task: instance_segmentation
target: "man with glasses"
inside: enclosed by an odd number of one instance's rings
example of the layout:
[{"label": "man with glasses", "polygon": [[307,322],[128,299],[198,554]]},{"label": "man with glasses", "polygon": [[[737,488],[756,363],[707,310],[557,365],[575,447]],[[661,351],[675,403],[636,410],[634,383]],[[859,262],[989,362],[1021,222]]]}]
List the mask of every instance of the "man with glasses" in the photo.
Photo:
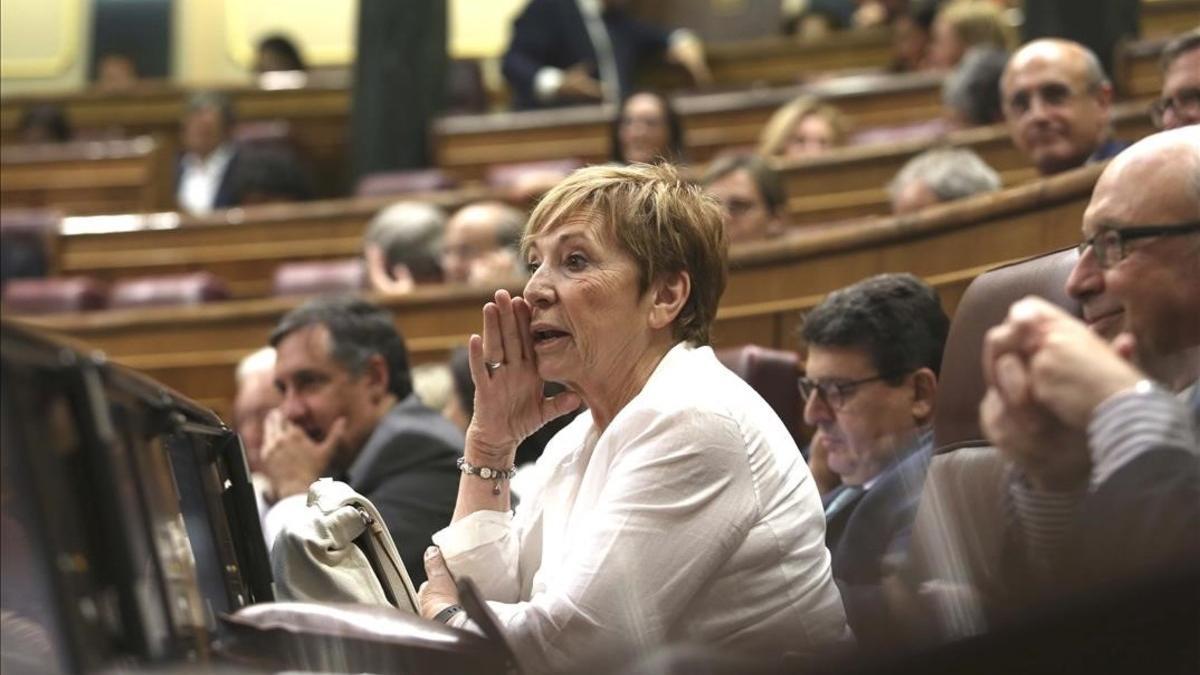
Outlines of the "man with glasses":
[{"label": "man with glasses", "polygon": [[914,514],[929,453],[937,380],[949,323],[934,290],[911,274],[884,274],[833,292],[805,318],[803,333],[808,352],[805,377],[800,380],[805,420],[821,433],[829,468],[840,477],[843,484],[823,496],[827,523],[826,541],[832,555],[833,573],[843,596],[849,622],[859,640],[870,645],[885,642],[889,629],[877,608],[882,602],[879,583],[884,574],[884,558],[901,550]]},{"label": "man with glasses", "polygon": [[1110,118],[1113,90],[1096,55],[1080,44],[1063,39],[1040,39],[1027,43],[1012,56],[1000,81],[1003,111],[1014,144],[1034,165],[1043,177],[1063,172],[1091,162],[1110,159],[1128,145],[1112,138]]},{"label": "man with glasses", "polygon": [[958,589],[933,595],[944,636],[961,636],[1018,616],[1029,608],[1124,581],[1151,579],[1200,560],[1200,447],[1196,430],[1200,428],[1200,161],[1200,127],[1150,135],[1113,160],[1098,181],[1083,220],[1081,255],[1066,284],[1067,292],[1082,303],[1082,322],[1041,300],[1030,297],[1013,305],[1005,322],[988,332],[982,361],[988,389],[980,408],[981,426],[994,447],[968,448],[940,455],[932,462],[914,530],[913,557],[933,563],[915,576],[937,582],[924,588]]},{"label": "man with glasses", "polygon": [[1183,126],[1200,124],[1200,29],[1196,29],[1174,40],[1165,47],[1162,54],[1163,85],[1162,96],[1152,107],[1151,112],[1154,122],[1159,128],[1172,129]]}]

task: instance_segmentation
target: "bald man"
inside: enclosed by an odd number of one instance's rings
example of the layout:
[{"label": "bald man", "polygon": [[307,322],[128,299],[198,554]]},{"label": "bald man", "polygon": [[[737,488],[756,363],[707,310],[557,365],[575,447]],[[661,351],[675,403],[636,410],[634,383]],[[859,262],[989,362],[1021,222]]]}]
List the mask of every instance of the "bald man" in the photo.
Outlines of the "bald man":
[{"label": "bald man", "polygon": [[519,277],[516,255],[526,218],[523,212],[502,202],[484,201],[461,207],[446,224],[441,251],[441,267],[446,283],[494,284],[507,282]]},{"label": "bald man", "polygon": [[1129,145],[1112,138],[1110,115],[1114,92],[1095,54],[1079,43],[1058,39],[1041,39],[1030,42],[1017,51],[1009,61],[1001,80],[1003,112],[1014,144],[1044,176],[1065,172],[1091,162],[1107,160]]},{"label": "bald man", "polygon": [[987,392],[980,408],[981,426],[994,447],[970,447],[939,454],[931,464],[913,535],[914,559],[934,573],[917,576],[944,590],[932,595],[944,636],[960,636],[1013,618],[1013,614],[1056,597],[1200,563],[1200,441],[1200,187],[1200,127],[1163,132],[1143,139],[1111,162],[1099,178],[1083,218],[1081,252],[1064,288],[1082,307],[1082,321],[1036,297],[1014,303],[1005,321],[986,335],[983,363]]}]

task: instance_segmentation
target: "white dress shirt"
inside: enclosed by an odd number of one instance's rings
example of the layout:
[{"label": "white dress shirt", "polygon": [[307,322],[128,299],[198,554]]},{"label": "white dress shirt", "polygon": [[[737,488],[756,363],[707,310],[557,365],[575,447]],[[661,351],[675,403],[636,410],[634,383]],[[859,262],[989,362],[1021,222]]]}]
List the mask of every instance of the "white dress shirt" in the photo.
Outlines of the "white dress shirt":
[{"label": "white dress shirt", "polygon": [[[765,401],[716,359],[710,348],[692,348],[681,342],[664,357],[641,392],[621,410],[601,434],[586,410],[552,440],[538,463],[538,484],[513,514],[487,510],[471,513],[433,536],[454,575],[472,577],[491,604],[523,666],[531,673],[559,669],[604,650],[639,651],[666,643],[691,642],[759,657],[810,651],[849,638],[841,597],[832,579],[821,501],[806,465],[789,432]],[[466,624],[461,612],[449,623]]]},{"label": "white dress shirt", "polygon": [[183,156],[179,188],[177,197],[181,209],[196,215],[208,213],[214,210],[214,203],[227,167],[233,156],[233,148],[228,144],[222,144],[205,159],[190,153]]}]

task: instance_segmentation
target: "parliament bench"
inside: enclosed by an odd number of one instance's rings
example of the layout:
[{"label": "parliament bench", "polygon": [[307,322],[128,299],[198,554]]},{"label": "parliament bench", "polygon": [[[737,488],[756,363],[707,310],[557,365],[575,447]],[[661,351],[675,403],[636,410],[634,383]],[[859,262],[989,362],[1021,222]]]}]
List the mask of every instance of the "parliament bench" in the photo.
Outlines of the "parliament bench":
[{"label": "parliament bench", "polygon": [[[739,246],[731,253],[731,276],[717,316],[714,339],[719,347],[751,343],[773,348],[794,349],[799,316],[830,291],[875,273],[908,271],[927,279],[941,290],[944,302],[951,310],[968,282],[990,267],[1003,262],[1070,245],[1078,240],[1080,219],[1101,166],[1091,166],[1058,176],[914,214],[805,228],[778,239]],[[114,311],[23,319],[32,325],[89,342],[115,360],[148,373],[218,411],[226,411],[233,394],[233,368],[241,357],[265,343],[271,328],[282,315],[302,301],[298,297],[229,301],[208,306]],[[472,333],[479,331],[480,309],[490,293],[485,289],[463,286],[435,286],[400,297],[368,296],[394,312],[415,363],[443,360]]]}]

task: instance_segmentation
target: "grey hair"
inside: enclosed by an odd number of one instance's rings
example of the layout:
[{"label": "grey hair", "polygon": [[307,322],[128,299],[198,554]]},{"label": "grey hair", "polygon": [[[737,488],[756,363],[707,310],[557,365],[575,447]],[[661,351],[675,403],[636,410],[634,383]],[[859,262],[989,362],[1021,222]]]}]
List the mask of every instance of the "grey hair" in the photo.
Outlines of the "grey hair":
[{"label": "grey hair", "polygon": [[439,255],[444,227],[447,219],[445,212],[437,206],[423,202],[403,201],[391,205],[379,212],[370,222],[364,236],[364,244],[377,244],[384,252],[389,270],[398,264],[406,264],[417,280],[433,280],[440,277]]},{"label": "grey hair", "polygon": [[193,94],[188,98],[185,107],[185,115],[189,116],[204,109],[216,109],[220,115],[227,134],[231,130],[236,120],[231,99],[223,93],[212,91],[202,91]]},{"label": "grey hair", "polygon": [[1086,83],[1090,91],[1095,91],[1102,87],[1112,85],[1105,71],[1101,62],[1093,50],[1081,44],[1077,44],[1083,55],[1084,60]]},{"label": "grey hair", "polygon": [[975,153],[969,149],[948,147],[929,150],[918,155],[907,162],[887,186],[889,197],[894,201],[907,185],[920,180],[943,202],[956,200],[986,192],[997,191],[1001,186],[1000,176]]},{"label": "grey hair", "polygon": [[1200,48],[1200,27],[1185,33],[1168,43],[1162,50],[1160,63],[1162,72],[1166,72],[1176,60],[1186,53]]},{"label": "grey hair", "polygon": [[942,99],[943,105],[958,112],[963,119],[974,125],[986,125],[1001,121],[1003,117],[999,84],[1010,55],[1006,50],[988,46],[975,46],[967,51],[957,67],[943,82]]}]

